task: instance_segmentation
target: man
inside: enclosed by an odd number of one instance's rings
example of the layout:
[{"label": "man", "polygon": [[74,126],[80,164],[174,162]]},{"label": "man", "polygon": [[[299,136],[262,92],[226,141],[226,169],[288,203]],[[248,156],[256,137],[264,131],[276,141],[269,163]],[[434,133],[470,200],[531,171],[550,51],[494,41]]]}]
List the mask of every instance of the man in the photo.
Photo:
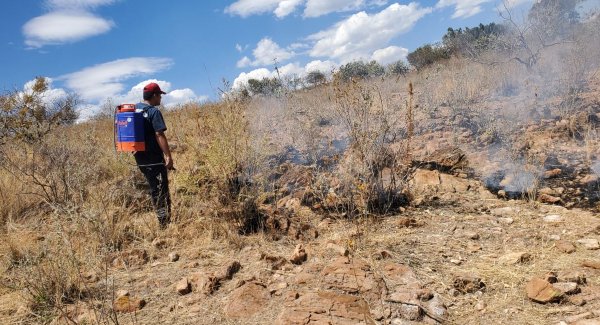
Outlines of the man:
[{"label": "man", "polygon": [[167,129],[162,114],[157,107],[161,104],[162,95],[166,93],[161,90],[158,84],[154,83],[148,83],[143,90],[143,96],[144,102],[136,104],[136,111],[143,112],[144,120],[144,128],[146,148],[145,151],[137,152],[134,155],[139,168],[146,178],[150,187],[152,202],[157,214],[160,227],[163,229],[170,223],[171,205],[168,183],[168,177],[167,170],[173,169],[173,161],[167,139],[164,133]]}]

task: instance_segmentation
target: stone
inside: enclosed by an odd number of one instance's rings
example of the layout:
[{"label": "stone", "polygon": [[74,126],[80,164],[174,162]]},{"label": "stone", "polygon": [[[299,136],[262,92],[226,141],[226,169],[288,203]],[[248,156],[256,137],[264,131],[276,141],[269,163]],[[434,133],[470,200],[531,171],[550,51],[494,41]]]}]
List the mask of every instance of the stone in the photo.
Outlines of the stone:
[{"label": "stone", "polygon": [[591,185],[597,182],[598,182],[599,178],[597,175],[593,174],[589,174],[581,178],[579,182],[582,184],[587,185]]},{"label": "stone", "polygon": [[455,289],[462,293],[474,293],[481,290],[485,289],[485,284],[481,280],[481,279],[475,276],[459,276],[454,279],[453,285]]},{"label": "stone", "polygon": [[375,325],[376,323],[371,314],[368,303],[361,297],[352,295],[343,294],[327,291],[309,291],[301,294],[299,298],[285,302],[284,307],[282,312],[276,320],[274,325],[291,325],[312,324],[361,325]]},{"label": "stone", "polygon": [[590,260],[584,260],[581,264],[582,266],[591,268],[596,269],[600,269],[600,261]]},{"label": "stone", "polygon": [[536,302],[541,303],[545,303],[554,302],[560,300],[563,296],[561,292],[555,288],[548,282],[542,279],[534,278],[528,282],[526,286],[526,290],[528,298]]},{"label": "stone", "polygon": [[289,260],[293,264],[299,265],[306,261],[307,259],[307,254],[302,244],[298,244]]},{"label": "stone", "polygon": [[582,245],[585,248],[589,250],[595,250],[600,249],[600,244],[597,239],[593,239],[589,238],[590,239],[581,239],[577,240],[577,243]]},{"label": "stone", "polygon": [[559,223],[563,221],[562,217],[559,215],[548,215],[543,218],[544,223],[545,222],[550,223]]},{"label": "stone", "polygon": [[590,312],[586,312],[581,314],[569,316],[565,317],[565,321],[570,324],[573,323],[589,318],[594,315]]},{"label": "stone", "polygon": [[514,219],[512,218],[499,218],[498,221],[503,224],[509,225],[513,223],[514,221]]},{"label": "stone", "polygon": [[571,296],[569,297],[568,298],[568,302],[576,306],[581,306],[585,305],[587,301],[583,298],[578,296]]},{"label": "stone", "polygon": [[337,254],[343,256],[348,256],[349,254],[349,253],[348,249],[339,245],[332,243],[328,243],[326,247],[327,247],[328,250],[332,251]]},{"label": "stone", "polygon": [[542,278],[546,281],[550,283],[554,283],[558,282],[558,278],[555,272],[547,272]]},{"label": "stone", "polygon": [[169,252],[168,259],[170,262],[174,262],[178,261],[180,257],[178,253],[174,252],[171,252],[170,254]]},{"label": "stone", "polygon": [[403,318],[414,321],[420,320],[422,316],[422,309],[418,306],[406,304],[400,304],[399,309],[398,307],[398,312]]},{"label": "stone", "polygon": [[587,282],[587,278],[586,274],[580,271],[577,271],[574,270],[570,271],[566,271],[562,273],[559,274],[559,279],[563,282],[573,282],[580,285],[585,285]]},{"label": "stone", "polygon": [[113,267],[118,268],[125,268],[139,266],[146,264],[149,260],[149,258],[146,250],[140,249],[132,249],[132,250],[120,252],[118,255],[114,256],[112,262]]},{"label": "stone", "polygon": [[576,247],[570,242],[565,240],[559,240],[555,242],[555,247],[560,251],[567,254],[570,254],[576,251]]},{"label": "stone", "polygon": [[559,283],[554,283],[553,286],[555,288],[564,294],[569,295],[575,294],[580,292],[580,288],[579,288],[577,283],[571,282],[557,282]]},{"label": "stone", "polygon": [[129,291],[124,289],[120,289],[115,292],[115,297],[117,298],[125,296],[129,296],[130,295]]},{"label": "stone", "polygon": [[270,295],[267,289],[261,284],[254,282],[250,282],[234,290],[229,296],[228,302],[226,304],[224,310],[226,316],[230,318],[241,319],[245,319],[256,314],[264,309],[268,303]]},{"label": "stone", "polygon": [[177,282],[175,287],[178,294],[183,295],[189,294],[192,290],[191,285],[188,279],[186,278],[182,278],[181,280]]},{"label": "stone", "polygon": [[491,210],[490,211],[491,214],[497,216],[502,216],[502,217],[515,214],[515,213],[519,211],[515,208],[511,207],[498,207],[500,208],[495,208]]},{"label": "stone", "polygon": [[558,177],[562,172],[562,170],[557,168],[554,169],[545,171],[544,174],[544,178],[549,179]]},{"label": "stone", "polygon": [[600,318],[595,318],[597,319],[585,319],[579,320],[570,324],[571,325],[600,325]]},{"label": "stone", "polygon": [[528,261],[531,259],[531,255],[529,253],[525,252],[512,252],[514,253],[509,253],[502,256],[499,259],[500,264],[507,265],[513,265],[523,263]]},{"label": "stone", "polygon": [[241,264],[237,261],[233,261],[222,267],[222,268],[216,275],[217,278],[222,281],[223,280],[231,280],[236,273],[241,269]]},{"label": "stone", "polygon": [[473,240],[478,240],[480,237],[478,233],[474,232],[466,232],[465,235],[465,237],[470,239]]},{"label": "stone", "polygon": [[562,199],[559,197],[554,196],[547,194],[541,194],[539,195],[538,196],[538,201],[542,202],[543,203],[554,204],[562,202]]},{"label": "stone", "polygon": [[135,312],[141,310],[146,304],[145,300],[136,298],[133,298],[129,296],[122,296],[115,299],[113,303],[113,309],[115,312],[128,313]]},{"label": "stone", "polygon": [[479,311],[480,311],[484,310],[487,306],[485,302],[481,300],[475,305],[475,309]]}]

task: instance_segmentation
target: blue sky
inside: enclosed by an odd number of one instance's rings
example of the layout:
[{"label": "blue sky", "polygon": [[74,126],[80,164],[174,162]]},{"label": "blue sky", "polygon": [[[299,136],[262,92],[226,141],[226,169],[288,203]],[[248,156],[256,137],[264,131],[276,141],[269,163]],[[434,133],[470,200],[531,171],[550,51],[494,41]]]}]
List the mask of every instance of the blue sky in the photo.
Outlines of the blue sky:
[{"label": "blue sky", "polygon": [[[440,40],[448,27],[465,27],[499,20],[496,8],[500,2],[493,0],[425,0],[412,2],[377,0],[274,0],[204,1],[180,0],[174,1],[92,0],[5,1],[0,16],[2,57],[4,62],[0,67],[0,85],[4,91],[24,88],[29,81],[38,76],[51,78],[52,91],[48,97],[59,97],[68,92],[77,92],[83,100],[84,115],[89,115],[108,97],[118,102],[136,101],[141,95],[141,87],[149,80],[156,80],[171,93],[164,100],[171,105],[193,100],[216,99],[224,78],[237,87],[250,77],[259,78],[272,75],[275,59],[282,73],[302,75],[314,69],[325,70],[356,59],[377,60],[384,64],[404,58],[408,52],[423,44]],[[529,0],[510,0],[516,13],[525,13],[530,4]]]}]

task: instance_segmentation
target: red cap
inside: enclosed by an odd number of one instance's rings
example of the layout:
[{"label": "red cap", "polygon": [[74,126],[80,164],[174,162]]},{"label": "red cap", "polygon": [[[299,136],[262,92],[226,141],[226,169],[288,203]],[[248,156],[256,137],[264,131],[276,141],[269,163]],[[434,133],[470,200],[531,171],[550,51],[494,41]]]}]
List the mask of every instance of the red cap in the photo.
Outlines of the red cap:
[{"label": "red cap", "polygon": [[145,92],[154,93],[166,94],[166,92],[162,91],[158,84],[156,83],[149,83],[143,89],[144,94]]}]

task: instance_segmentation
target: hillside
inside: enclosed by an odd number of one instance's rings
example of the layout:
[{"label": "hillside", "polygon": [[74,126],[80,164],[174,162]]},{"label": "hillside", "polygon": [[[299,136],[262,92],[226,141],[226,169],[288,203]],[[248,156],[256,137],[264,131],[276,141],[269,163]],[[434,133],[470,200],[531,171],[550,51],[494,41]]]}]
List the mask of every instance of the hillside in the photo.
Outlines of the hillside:
[{"label": "hillside", "polygon": [[497,51],[475,60],[459,55],[404,74],[346,81],[337,78],[316,86],[268,96],[235,96],[231,91],[220,102],[181,107],[164,113],[177,170],[169,173],[175,220],[166,230],[159,229],[142,177],[130,156],[114,153],[111,118],[102,118],[73,125],[50,125],[47,131],[2,143],[0,267],[0,321],[11,324],[366,324],[600,324],[600,220],[599,135],[600,113],[599,18],[585,22],[576,41],[541,48],[537,63],[529,68]]}]

